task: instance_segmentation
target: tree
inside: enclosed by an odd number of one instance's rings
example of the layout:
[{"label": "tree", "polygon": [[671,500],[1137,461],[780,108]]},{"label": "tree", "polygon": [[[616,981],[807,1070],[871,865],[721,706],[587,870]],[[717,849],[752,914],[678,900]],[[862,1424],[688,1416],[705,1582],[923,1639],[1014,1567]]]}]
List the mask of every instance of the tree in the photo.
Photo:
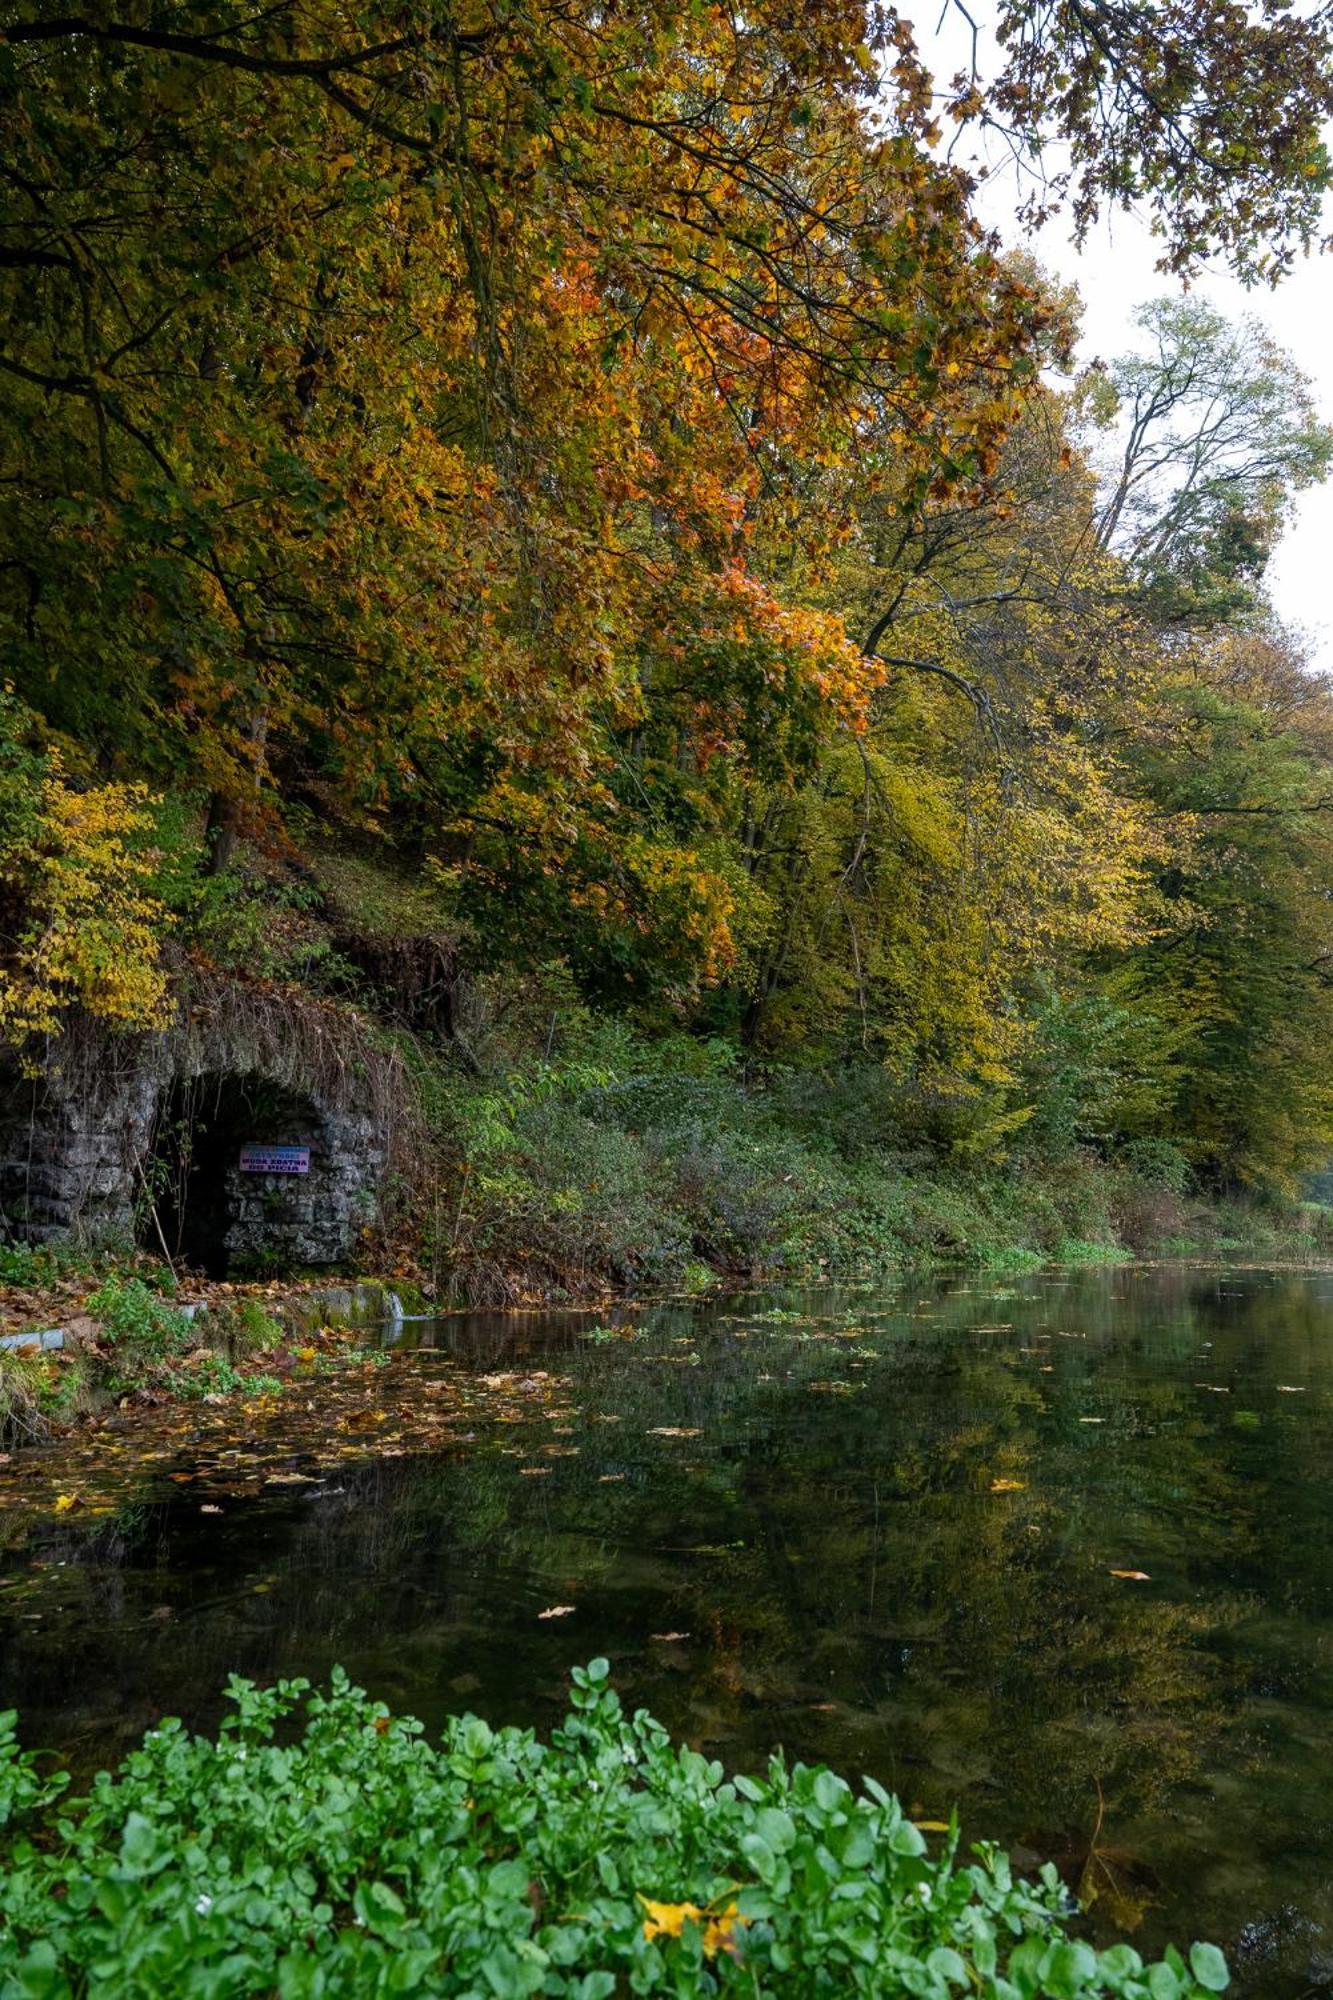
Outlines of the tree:
[{"label": "tree", "polygon": [[[1322,132],[1333,111],[1333,21],[1326,6],[1266,0],[1002,0],[997,28],[1005,64],[990,89],[981,89],[974,73],[957,79],[953,116],[981,119],[1003,132],[1019,160],[1038,173],[1038,191],[1027,206],[1037,220],[1069,198],[1080,240],[1104,208],[1145,209],[1163,243],[1162,268],[1186,274],[1213,250],[1223,251],[1244,276],[1274,282],[1320,239],[1331,167]],[[1045,150],[1051,141],[1060,164],[1048,173]]]},{"label": "tree", "polygon": [[1124,355],[1112,365],[1101,384],[1092,384],[1091,405],[1113,428],[1120,459],[1111,473],[1097,528],[1099,546],[1119,552],[1134,574],[1159,622],[1215,622],[1253,603],[1272,547],[1288,514],[1293,494],[1325,478],[1333,459],[1333,432],[1318,420],[1308,382],[1257,321],[1233,324],[1201,301],[1162,298],[1141,308],[1135,319],[1147,337],[1147,352]]},{"label": "tree", "polygon": [[[871,129],[863,16],[829,0],[802,12],[483,8],[466,24],[394,7],[284,4],[244,16],[180,6],[77,17],[4,9],[7,147],[4,175],[0,660],[31,707],[102,764],[210,794],[209,831],[220,860],[238,828],[269,837],[293,804],[379,825],[455,874],[468,907],[547,913],[558,876],[575,926],[597,905],[624,941],[684,926],[702,966],[725,952],[725,893],[678,827],[627,812],[613,787],[617,743],[643,720],[647,688],[683,661],[697,692],[678,708],[682,756],[710,755],[723,709],[763,688],[747,742],[777,756],[787,710],[854,719],[875,676],[839,624],[752,569],[747,548],[759,505],[795,507],[805,466],[855,456],[869,428],[892,420],[900,440],[891,476],[903,505],[980,480],[1033,375],[1028,349],[1042,301],[997,262],[967,211],[965,182],[923,148],[924,81],[903,46],[889,97],[891,133]],[[652,917],[654,886],[666,882],[670,916]],[[811,562],[831,537],[805,523]]]},{"label": "tree", "polygon": [[1289,1188],[1333,1147],[1333,1084],[1326,1057],[1333,1026],[1327,915],[1333,890],[1333,688],[1309,670],[1295,646],[1281,634],[1224,634],[1192,647],[1161,679],[1155,727],[1138,746],[1136,766],[1170,846],[1157,875],[1158,914],[1149,937],[1105,967],[1105,990],[1142,1020],[1158,1023],[1169,1057],[1170,1089],[1140,1130],[1178,1144],[1214,1186],[1277,1185]]}]

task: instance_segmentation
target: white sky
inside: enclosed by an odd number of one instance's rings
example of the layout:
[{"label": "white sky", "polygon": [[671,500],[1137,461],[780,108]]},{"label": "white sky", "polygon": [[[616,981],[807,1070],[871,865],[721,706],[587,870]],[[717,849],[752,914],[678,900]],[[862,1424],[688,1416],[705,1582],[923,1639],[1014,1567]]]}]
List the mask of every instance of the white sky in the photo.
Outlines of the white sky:
[{"label": "white sky", "polygon": [[[1014,221],[1021,197],[1013,169],[1001,167],[997,156],[977,202],[980,216],[1009,242],[1026,241],[1043,266],[1056,277],[1076,283],[1085,305],[1081,359],[1110,358],[1135,345],[1134,308],[1149,298],[1181,290],[1179,282],[1154,269],[1159,247],[1136,215],[1105,216],[1079,252],[1058,220],[1026,239]],[[1321,417],[1333,424],[1333,255],[1304,260],[1276,289],[1244,289],[1223,266],[1210,268],[1195,280],[1191,290],[1231,318],[1249,314],[1263,321],[1312,383]],[[1267,578],[1271,597],[1281,619],[1305,634],[1312,663],[1333,671],[1333,482],[1297,497],[1294,521],[1273,555]],[[943,82],[970,60],[970,35],[953,9],[937,32],[938,13],[923,0],[917,28],[920,53]],[[993,46],[984,32],[979,47],[979,67],[983,76],[994,68]]]}]

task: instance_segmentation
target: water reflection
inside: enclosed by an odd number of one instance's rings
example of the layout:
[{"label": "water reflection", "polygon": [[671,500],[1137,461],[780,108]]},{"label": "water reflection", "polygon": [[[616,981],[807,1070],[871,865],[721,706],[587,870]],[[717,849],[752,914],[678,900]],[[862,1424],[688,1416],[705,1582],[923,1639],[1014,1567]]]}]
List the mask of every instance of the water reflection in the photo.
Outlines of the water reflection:
[{"label": "water reflection", "polygon": [[1131,1270],[1089,1276],[914,1285],[908,1292],[797,1293],[588,1315],[464,1316],[409,1329],[421,1373],[460,1366],[515,1374],[554,1371],[568,1384],[553,1408],[481,1435],[464,1454],[383,1460],[279,1497],[230,1502],[220,1517],[158,1485],[95,1533],[52,1526],[10,1560],[0,1644],[0,1695],[23,1712],[25,1740],[57,1745],[84,1765],[122,1747],[167,1710],[209,1724],[224,1673],[321,1675],[337,1660],[384,1698],[434,1721],[463,1702],[496,1719],[551,1721],[571,1662],[605,1651],[625,1697],[735,1765],[760,1760],[772,1744],[878,1776],[930,1819],[959,1802],[968,1830],[1056,1859],[1090,1899],[1094,1924],[1135,1926],[1147,1946],[1171,1934],[1216,1935],[1241,1961],[1245,1992],[1268,1999],[1333,1991],[1333,1483],[1333,1279],[1243,1271]]}]

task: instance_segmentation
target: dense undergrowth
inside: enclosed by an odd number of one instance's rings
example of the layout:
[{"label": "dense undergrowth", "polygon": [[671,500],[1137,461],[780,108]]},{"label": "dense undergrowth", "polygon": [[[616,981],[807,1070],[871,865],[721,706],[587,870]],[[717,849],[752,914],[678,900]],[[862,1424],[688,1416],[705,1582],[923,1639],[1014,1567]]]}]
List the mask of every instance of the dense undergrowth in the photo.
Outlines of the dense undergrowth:
[{"label": "dense undergrowth", "polygon": [[721,1765],[673,1742],[645,1711],[626,1716],[601,1659],[573,1672],[570,1713],[547,1742],[467,1716],[450,1720],[439,1746],[335,1675],[327,1695],[295,1680],[265,1691],[233,1678],[234,1711],[211,1742],[167,1720],[82,1799],[16,1748],[13,1713],[0,1720],[0,1812],[6,1892],[0,1939],[0,1992],[58,2000],[91,1990],[214,2000],[420,1993],[607,2000],[618,1994],[908,1995],[943,2000],[962,1992],[1000,2000],[1204,2000],[1230,1983],[1222,1953],[1203,1943],[1149,1965],[1126,1943],[1101,1952],[1066,1935],[1071,1901],[1051,1866],[1027,1882],[993,1846],[960,1860],[956,1828],[946,1831],[935,1852],[896,1800],[868,1779],[859,1794],[831,1771],[772,1759],[763,1776],[726,1779]]},{"label": "dense undergrowth", "polygon": [[517,1064],[492,1079],[443,1078],[434,1100],[436,1135],[456,1163],[426,1218],[423,1257],[434,1289],[486,1304],[614,1289],[695,1288],[718,1278],[844,1277],[933,1263],[970,1263],[994,1270],[1234,1251],[1304,1261],[1333,1253],[1333,1229],[1326,1209],[1273,1196],[1209,1196],[1193,1185],[1187,1160],[1167,1143],[1146,1140],[1121,1146],[1016,1147],[1001,1155],[949,1150],[928,1127],[932,1108],[876,1066],[847,1067],[833,1074],[790,1068],[747,1077],[733,1044],[675,1036],[652,1043],[613,1023],[588,1023],[563,1056]]}]

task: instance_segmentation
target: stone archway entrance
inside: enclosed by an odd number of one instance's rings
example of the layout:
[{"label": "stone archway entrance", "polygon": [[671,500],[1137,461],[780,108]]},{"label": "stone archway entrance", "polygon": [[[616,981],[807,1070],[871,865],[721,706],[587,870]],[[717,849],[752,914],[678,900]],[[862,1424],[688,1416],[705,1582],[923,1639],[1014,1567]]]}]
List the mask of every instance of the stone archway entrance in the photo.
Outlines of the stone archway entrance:
[{"label": "stone archway entrance", "polygon": [[173,1083],[160,1106],[148,1178],[156,1208],[143,1233],[147,1246],[156,1248],[158,1228],[171,1256],[216,1278],[338,1262],[347,1254],[352,1231],[334,1139],[314,1100],[256,1073],[209,1072]]}]

